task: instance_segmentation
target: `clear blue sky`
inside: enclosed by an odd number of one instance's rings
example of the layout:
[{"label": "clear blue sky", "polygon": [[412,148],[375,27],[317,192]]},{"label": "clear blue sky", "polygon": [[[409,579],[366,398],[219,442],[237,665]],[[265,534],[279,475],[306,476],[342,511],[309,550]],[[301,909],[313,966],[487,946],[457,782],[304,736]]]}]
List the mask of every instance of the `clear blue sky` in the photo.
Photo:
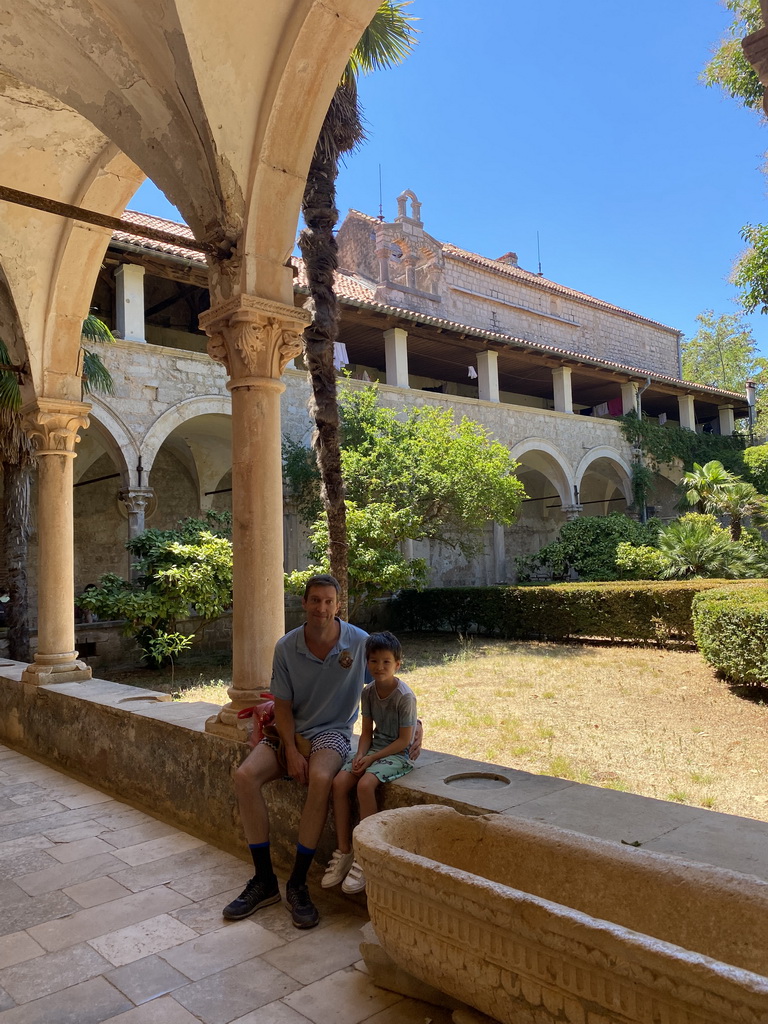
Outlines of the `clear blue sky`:
[{"label": "clear blue sky", "polygon": [[[714,0],[647,0],[643,5],[604,0],[581,3],[490,0],[471,6],[457,0],[415,0],[410,11],[419,17],[419,45],[403,67],[366,78],[360,85],[370,139],[349,159],[339,178],[339,207],[342,217],[350,206],[377,215],[381,164],[385,217],[395,217],[395,196],[406,187],[418,193],[425,229],[439,239],[493,257],[514,249],[523,267],[536,270],[538,230],[544,275],[693,334],[696,314],[705,308],[734,313],[735,290],[726,279],[742,244],[738,232],[743,223],[768,221],[768,181],[760,170],[768,144],[768,126],[722,94],[698,83],[701,66],[729,23],[727,12]],[[175,216],[149,183],[136,194],[130,207],[163,216]],[[750,318],[761,350],[768,356],[768,315]]]}]

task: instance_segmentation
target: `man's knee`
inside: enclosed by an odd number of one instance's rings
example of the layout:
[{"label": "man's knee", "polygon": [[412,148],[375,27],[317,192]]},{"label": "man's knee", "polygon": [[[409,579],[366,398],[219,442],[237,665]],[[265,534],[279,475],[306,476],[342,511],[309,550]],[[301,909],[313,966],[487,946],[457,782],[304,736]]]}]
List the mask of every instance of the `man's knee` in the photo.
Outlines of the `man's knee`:
[{"label": "man's knee", "polygon": [[234,780],[235,789],[237,793],[259,791],[264,783],[278,777],[279,772],[276,754],[273,750],[265,745],[261,744],[255,748],[235,771]]}]

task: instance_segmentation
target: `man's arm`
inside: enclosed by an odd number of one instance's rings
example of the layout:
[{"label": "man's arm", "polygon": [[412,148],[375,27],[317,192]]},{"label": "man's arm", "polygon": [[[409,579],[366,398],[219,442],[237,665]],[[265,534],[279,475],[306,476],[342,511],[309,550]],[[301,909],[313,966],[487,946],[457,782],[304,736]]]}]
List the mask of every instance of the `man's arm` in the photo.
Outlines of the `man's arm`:
[{"label": "man's arm", "polygon": [[308,766],[307,759],[298,752],[295,742],[295,725],[291,700],[275,698],[275,724],[283,744],[285,755],[287,773],[299,783],[306,784],[308,780]]}]

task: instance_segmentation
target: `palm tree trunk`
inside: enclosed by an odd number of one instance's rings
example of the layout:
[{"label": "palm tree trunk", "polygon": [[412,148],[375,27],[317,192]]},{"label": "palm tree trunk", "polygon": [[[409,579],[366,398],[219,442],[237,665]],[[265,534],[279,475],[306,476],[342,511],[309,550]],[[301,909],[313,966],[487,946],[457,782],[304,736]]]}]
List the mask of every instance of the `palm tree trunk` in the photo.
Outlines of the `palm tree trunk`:
[{"label": "palm tree trunk", "polygon": [[9,601],[7,605],[8,645],[9,656],[12,660],[30,662],[28,609],[27,570],[29,527],[29,506],[31,466],[3,463],[3,495],[2,520],[5,532]]},{"label": "palm tree trunk", "polygon": [[313,444],[321,477],[323,502],[328,519],[330,570],[340,583],[341,616],[346,619],[348,603],[348,558],[344,485],[341,464],[339,416],[335,370],[333,364],[334,344],[338,335],[338,306],[334,288],[334,275],[338,262],[334,228],[338,219],[335,185],[339,160],[317,147],[311,164],[302,204],[306,228],[300,233],[299,244],[305,265],[310,291],[309,307],[314,319],[304,334],[304,352],[312,387],[310,412],[315,422]]}]

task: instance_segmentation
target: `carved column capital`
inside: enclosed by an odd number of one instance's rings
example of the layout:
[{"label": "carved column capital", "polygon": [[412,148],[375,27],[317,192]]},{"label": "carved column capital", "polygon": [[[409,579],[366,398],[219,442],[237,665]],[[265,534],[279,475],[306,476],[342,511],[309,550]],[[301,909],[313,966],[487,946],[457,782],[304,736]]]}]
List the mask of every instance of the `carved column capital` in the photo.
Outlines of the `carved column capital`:
[{"label": "carved column capital", "polygon": [[89,423],[88,413],[91,407],[87,403],[62,401],[43,398],[39,398],[22,408],[21,412],[23,428],[35,447],[37,456],[52,455],[63,455],[75,457],[75,444],[80,441],[79,431],[87,427]]},{"label": "carved column capital", "polygon": [[208,353],[213,359],[222,363],[233,380],[250,377],[265,378],[279,378],[288,362],[303,351],[302,332],[312,319],[307,311],[250,295],[241,295],[211,309],[199,316],[200,325],[209,336]]},{"label": "carved column capital", "polygon": [[584,507],[580,504],[574,504],[567,506],[563,506],[562,511],[565,516],[567,521],[574,521],[580,518]]},{"label": "carved column capital", "polygon": [[120,490],[118,496],[129,514],[145,512],[155,495],[154,489],[148,488],[126,488]]}]

